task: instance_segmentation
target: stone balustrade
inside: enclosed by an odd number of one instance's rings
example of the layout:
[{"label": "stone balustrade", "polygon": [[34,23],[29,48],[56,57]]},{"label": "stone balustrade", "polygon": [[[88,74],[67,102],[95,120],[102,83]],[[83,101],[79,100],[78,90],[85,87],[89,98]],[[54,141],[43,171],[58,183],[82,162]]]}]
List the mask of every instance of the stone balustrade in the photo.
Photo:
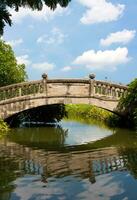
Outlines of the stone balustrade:
[{"label": "stone balustrade", "polygon": [[126,94],[128,87],[124,85],[116,84],[107,82],[99,81],[95,81],[94,84],[94,93],[95,97],[97,95],[105,96],[117,99],[119,99]]},{"label": "stone balustrade", "polygon": [[124,85],[116,84],[103,81],[99,81],[94,79],[91,75],[89,79],[48,79],[47,75],[42,75],[43,79],[38,81],[33,81],[16,84],[11,85],[3,87],[0,87],[0,101],[2,101],[14,98],[26,96],[30,95],[43,94],[44,94],[49,97],[52,96],[67,96],[72,97],[70,96],[77,97],[99,97],[118,100],[123,96],[126,94],[127,90],[128,87]]},{"label": "stone balustrade", "polygon": [[9,99],[23,96],[34,94],[43,93],[43,82],[41,81],[33,81],[31,82],[26,82],[17,84],[9,85],[11,86],[0,87],[0,101]]}]

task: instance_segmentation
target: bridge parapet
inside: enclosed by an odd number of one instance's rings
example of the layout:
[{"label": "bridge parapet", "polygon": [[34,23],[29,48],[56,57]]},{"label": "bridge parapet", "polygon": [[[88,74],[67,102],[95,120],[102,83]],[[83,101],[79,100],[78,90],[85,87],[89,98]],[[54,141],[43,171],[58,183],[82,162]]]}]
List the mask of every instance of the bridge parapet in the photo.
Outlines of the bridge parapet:
[{"label": "bridge parapet", "polygon": [[46,78],[44,76],[42,80],[37,81],[33,81],[16,84],[11,85],[3,87],[0,87],[0,102],[6,100],[18,97],[21,97],[31,95],[43,94],[47,96],[48,97],[58,96],[73,97],[99,97],[117,100],[123,96],[124,96],[127,91],[128,87],[124,85],[116,84],[103,81],[100,81],[96,80],[89,78],[91,79],[47,79],[47,75]]},{"label": "bridge parapet", "polygon": [[43,84],[41,80],[39,81],[23,82],[24,83],[15,84],[3,87],[0,87],[0,101],[9,99],[19,97],[28,95],[33,94],[42,93],[43,91]]},{"label": "bridge parapet", "polygon": [[102,97],[102,95],[112,98],[118,99],[118,100],[123,96],[126,94],[128,87],[124,85],[117,84],[101,81],[95,81],[94,84],[94,92],[95,96],[97,95],[101,95]]}]

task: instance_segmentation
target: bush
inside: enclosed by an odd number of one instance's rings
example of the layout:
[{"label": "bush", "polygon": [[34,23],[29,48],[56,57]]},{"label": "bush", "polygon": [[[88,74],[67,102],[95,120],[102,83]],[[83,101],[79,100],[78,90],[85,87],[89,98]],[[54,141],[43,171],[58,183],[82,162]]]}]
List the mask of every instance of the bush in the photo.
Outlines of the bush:
[{"label": "bush", "polygon": [[131,128],[137,128],[137,78],[129,84],[128,92],[126,93],[125,97],[121,98],[120,102],[118,106],[119,113],[120,112],[121,112],[125,120],[127,125]]},{"label": "bush", "polygon": [[84,120],[89,122],[90,121],[105,123],[105,124],[113,127],[117,125],[118,125],[119,119],[119,117],[108,111],[97,107],[95,106],[90,105],[78,104],[74,105],[70,104],[68,105],[66,105],[66,111],[69,119],[70,118],[79,118],[84,119]]},{"label": "bush", "polygon": [[7,134],[7,133],[9,130],[9,128],[6,122],[4,122],[1,118],[0,121],[0,138]]}]

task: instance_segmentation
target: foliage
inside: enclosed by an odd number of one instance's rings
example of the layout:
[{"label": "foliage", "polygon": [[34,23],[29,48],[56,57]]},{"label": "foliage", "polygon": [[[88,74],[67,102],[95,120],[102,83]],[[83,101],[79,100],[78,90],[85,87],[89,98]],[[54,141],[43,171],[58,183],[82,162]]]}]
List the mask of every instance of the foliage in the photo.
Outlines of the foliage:
[{"label": "foliage", "polygon": [[11,16],[9,12],[6,8],[6,5],[0,3],[0,35],[3,35],[3,31],[5,24],[6,23],[11,26],[12,23],[10,17]]},{"label": "foliage", "polygon": [[5,44],[5,42],[1,40],[0,41],[0,87],[2,86],[9,85],[11,84],[26,81],[24,80],[28,77],[27,76],[25,69],[25,65],[23,64],[17,64],[17,60],[16,59],[13,51],[10,45]]},{"label": "foliage", "polygon": [[58,4],[63,7],[66,7],[71,0],[32,0],[34,1],[30,0],[0,0],[0,35],[4,34],[3,33],[4,26],[7,24],[12,25],[11,16],[10,12],[9,11],[8,7],[15,9],[15,11],[19,11],[19,8],[22,7],[28,7],[32,9],[33,10],[40,10],[42,9],[44,4],[49,7],[49,8],[53,10],[56,9],[56,8]]},{"label": "foliage", "polygon": [[102,123],[102,122],[112,127],[118,125],[119,117],[108,111],[97,107],[95,106],[90,105],[78,104],[74,105],[70,104],[71,105],[66,105],[66,109],[68,116],[68,118],[75,117],[77,117],[83,119],[88,122],[90,123],[90,121],[93,122],[93,120],[98,122]]},{"label": "foliage", "polygon": [[118,110],[122,113],[126,121],[128,126],[132,128],[137,127],[137,78],[129,84],[128,91],[124,97],[123,98],[122,97],[118,106]]},{"label": "foliage", "polygon": [[0,138],[1,138],[7,134],[9,130],[9,128],[6,122],[4,122],[1,118],[0,121]]}]

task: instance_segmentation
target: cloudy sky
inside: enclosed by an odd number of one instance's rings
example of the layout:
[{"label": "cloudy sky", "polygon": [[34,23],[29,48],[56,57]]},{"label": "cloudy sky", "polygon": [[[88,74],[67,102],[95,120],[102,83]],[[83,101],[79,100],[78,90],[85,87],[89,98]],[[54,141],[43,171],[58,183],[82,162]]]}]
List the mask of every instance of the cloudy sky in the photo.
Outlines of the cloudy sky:
[{"label": "cloudy sky", "polygon": [[19,12],[12,11],[13,27],[5,27],[4,39],[7,43],[11,44],[15,52],[18,62],[26,64],[29,77],[30,80],[40,79],[43,72],[48,73],[49,78],[55,78],[59,77],[64,78],[81,78],[88,77],[88,74],[92,73],[96,73],[96,79],[112,81],[116,82],[127,83],[137,77],[137,7],[137,2],[134,0],[72,0],[68,7],[64,9],[58,6],[58,7],[54,12],[50,10],[45,6],[42,11],[32,11],[28,9],[21,8]]}]

